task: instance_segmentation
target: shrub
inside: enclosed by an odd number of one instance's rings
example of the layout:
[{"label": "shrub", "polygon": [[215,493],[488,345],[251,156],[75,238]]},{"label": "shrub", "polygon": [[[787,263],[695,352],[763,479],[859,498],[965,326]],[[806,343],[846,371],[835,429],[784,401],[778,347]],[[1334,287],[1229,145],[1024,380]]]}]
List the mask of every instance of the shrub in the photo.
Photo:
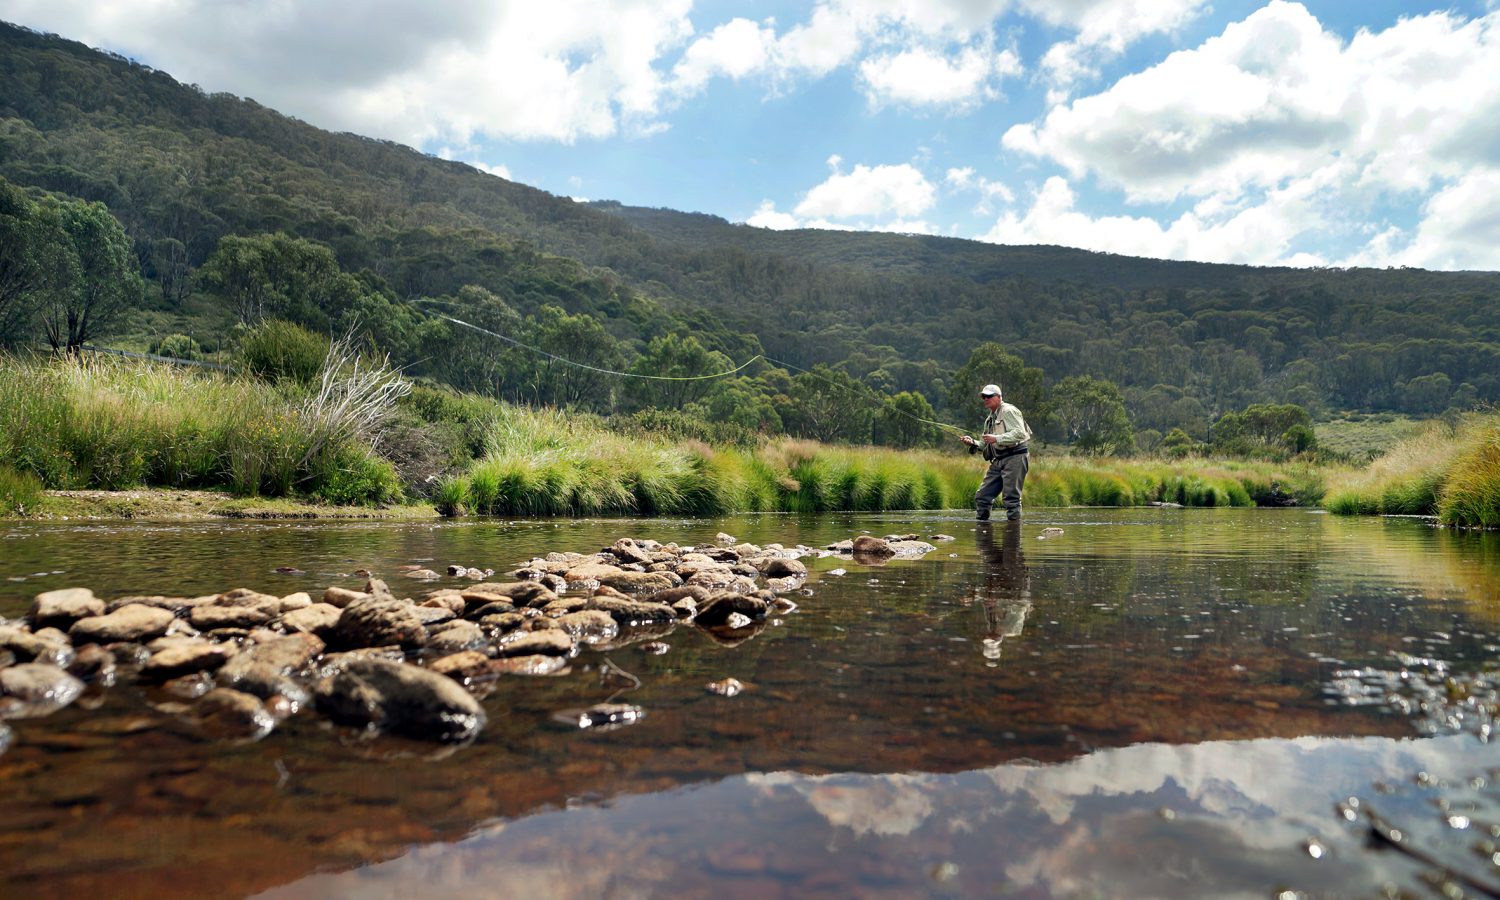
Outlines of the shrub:
[{"label": "shrub", "polygon": [[241,362],[247,371],[269,381],[288,380],[301,384],[310,383],[318,376],[329,353],[332,342],[293,323],[279,320],[267,320],[246,333],[241,339],[239,351]]},{"label": "shrub", "polygon": [[161,356],[185,360],[199,360],[202,356],[201,346],[191,337],[180,333],[174,333],[154,342],[150,347],[150,352]]}]

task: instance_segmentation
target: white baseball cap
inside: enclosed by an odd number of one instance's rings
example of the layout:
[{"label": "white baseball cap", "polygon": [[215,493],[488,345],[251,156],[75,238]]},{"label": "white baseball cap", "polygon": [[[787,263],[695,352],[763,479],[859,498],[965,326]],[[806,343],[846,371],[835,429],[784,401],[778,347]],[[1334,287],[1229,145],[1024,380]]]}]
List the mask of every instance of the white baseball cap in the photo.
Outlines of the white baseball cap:
[{"label": "white baseball cap", "polygon": [[981,397],[998,396],[1002,394],[1001,388],[997,385],[992,383],[990,384],[986,384],[980,391]]}]

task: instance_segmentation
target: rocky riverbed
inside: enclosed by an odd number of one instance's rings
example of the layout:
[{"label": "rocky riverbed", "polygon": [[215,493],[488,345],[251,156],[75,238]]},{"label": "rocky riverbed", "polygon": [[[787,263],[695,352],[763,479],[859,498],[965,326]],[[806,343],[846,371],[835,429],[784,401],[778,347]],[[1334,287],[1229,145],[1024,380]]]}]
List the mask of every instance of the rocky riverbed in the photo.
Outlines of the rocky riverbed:
[{"label": "rocky riverbed", "polygon": [[[805,559],[841,555],[862,566],[923,556],[936,548],[915,535],[859,536],[821,548],[741,543],[721,532],[713,543],[687,546],[625,537],[596,553],[553,552],[523,562],[497,581],[493,571],[456,563],[443,572],[411,566],[382,577],[365,571],[360,589],[330,585],[318,596],[302,591],[282,597],[243,587],[198,597],[160,595],[102,598],[83,586],[38,593],[25,617],[0,623],[0,720],[40,717],[129,683],[152,691],[157,711],[181,717],[212,738],[242,741],[262,739],[289,717],[316,712],[343,726],[449,743],[471,740],[487,723],[480,699],[502,679],[562,673],[583,649],[649,644],[652,653],[671,652],[666,638],[677,628],[692,626],[727,647],[745,642],[813,594]],[[639,720],[645,712],[628,704],[608,702],[567,711],[565,720],[582,728],[619,727]],[[729,678],[704,685],[710,693],[732,697],[747,686]],[[0,723],[0,752],[12,741],[11,726]],[[419,593],[404,588],[418,582],[429,586]]]}]

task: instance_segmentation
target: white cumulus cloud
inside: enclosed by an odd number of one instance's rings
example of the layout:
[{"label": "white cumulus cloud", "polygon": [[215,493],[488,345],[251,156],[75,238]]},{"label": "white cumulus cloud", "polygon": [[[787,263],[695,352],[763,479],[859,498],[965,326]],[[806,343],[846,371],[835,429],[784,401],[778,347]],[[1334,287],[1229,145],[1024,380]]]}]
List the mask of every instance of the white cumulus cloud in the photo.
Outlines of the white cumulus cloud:
[{"label": "white cumulus cloud", "polygon": [[986,44],[965,48],[955,56],[920,47],[868,57],[859,65],[859,72],[868,98],[875,103],[888,102],[918,106],[967,106],[981,100],[991,100],[999,96],[998,82],[1002,77],[1018,75],[1021,70],[1019,56],[1009,49],[996,52]]},{"label": "white cumulus cloud", "polygon": [[843,219],[892,215],[907,217],[920,215],[932,207],[935,201],[935,188],[915,166],[903,163],[898,165],[857,165],[848,173],[836,171],[828,179],[811,189],[793,211],[797,216],[826,219]]},{"label": "white cumulus cloud", "polygon": [[1337,165],[1284,189],[1271,192],[1261,202],[1237,208],[1206,201],[1165,226],[1147,216],[1110,215],[1094,216],[1078,209],[1076,196],[1066,179],[1056,176],[1047,179],[1024,214],[1010,212],[1001,216],[981,240],[1009,244],[1049,244],[1144,257],[1269,265],[1321,265],[1323,258],[1293,250],[1295,238],[1321,224],[1319,188],[1339,176]]},{"label": "white cumulus cloud", "polygon": [[690,0],[569,0],[545,4],[521,2],[438,2],[422,4],[377,0],[356,5],[311,2],[221,3],[210,0],[163,0],[141,3],[118,0],[10,0],[5,18],[120,51],[208,89],[239,94],[325,127],[351,130],[420,145],[435,141],[466,143],[475,135],[565,141],[614,135],[623,129],[649,126],[660,110],[665,82],[655,63],[691,35]]}]

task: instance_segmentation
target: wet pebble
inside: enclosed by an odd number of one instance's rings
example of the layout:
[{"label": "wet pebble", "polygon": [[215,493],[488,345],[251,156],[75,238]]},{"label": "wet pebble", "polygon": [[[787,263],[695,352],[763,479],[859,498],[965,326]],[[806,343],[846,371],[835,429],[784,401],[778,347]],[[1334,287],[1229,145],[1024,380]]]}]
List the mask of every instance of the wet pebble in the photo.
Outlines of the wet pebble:
[{"label": "wet pebble", "polygon": [[744,688],[743,683],[732,677],[708,683],[705,687],[708,692],[714,694],[726,697],[733,697],[741,693]]},{"label": "wet pebble", "polygon": [[640,707],[628,704],[614,703],[600,703],[586,708],[562,710],[553,714],[553,720],[579,729],[610,730],[639,722],[645,715],[645,711]]}]

